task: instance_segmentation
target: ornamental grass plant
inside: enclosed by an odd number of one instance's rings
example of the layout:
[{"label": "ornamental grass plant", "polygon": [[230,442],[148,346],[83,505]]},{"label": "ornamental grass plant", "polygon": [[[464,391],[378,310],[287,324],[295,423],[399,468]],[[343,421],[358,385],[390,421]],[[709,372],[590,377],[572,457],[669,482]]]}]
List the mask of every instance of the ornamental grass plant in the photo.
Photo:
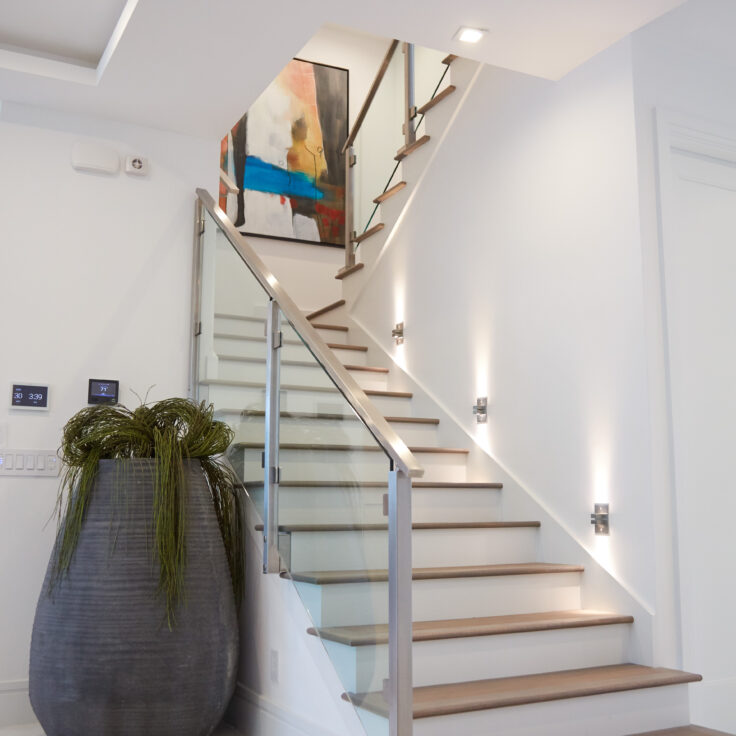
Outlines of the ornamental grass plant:
[{"label": "ornamental grass plant", "polygon": [[[187,554],[187,523],[187,505],[188,497],[183,462],[188,459],[198,460],[207,480],[226,553],[235,600],[239,605],[244,587],[244,554],[241,501],[238,481],[231,469],[219,459],[232,442],[233,432],[229,425],[214,419],[214,406],[179,398],[169,398],[150,405],[142,404],[132,411],[120,405],[98,405],[85,408],[73,416],[64,427],[60,455],[65,465],[57,504],[58,526],[53,575],[49,578],[51,588],[61,580],[71,565],[93,491],[100,460],[152,459],[154,466],[154,485],[151,534],[154,557],[159,566],[158,590],[164,602],[169,629],[175,625],[177,607],[185,602],[185,574]],[[133,463],[121,463],[115,490],[117,510],[124,507],[126,482],[135,471]],[[111,518],[111,545],[114,546],[115,526]]]}]

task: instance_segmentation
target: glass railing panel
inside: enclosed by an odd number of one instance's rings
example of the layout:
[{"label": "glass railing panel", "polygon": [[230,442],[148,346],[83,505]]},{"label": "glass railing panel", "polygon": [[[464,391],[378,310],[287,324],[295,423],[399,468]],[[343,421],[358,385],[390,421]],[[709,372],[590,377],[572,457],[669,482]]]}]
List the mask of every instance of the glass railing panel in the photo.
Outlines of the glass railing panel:
[{"label": "glass railing panel", "polygon": [[[199,340],[199,380],[197,388],[199,398],[213,404],[216,417],[230,425],[235,433],[235,442],[263,442],[265,435],[265,395],[267,350],[265,328],[269,296],[243,262],[213,218],[205,210],[204,233],[202,239],[201,334]],[[230,458],[240,478],[259,479],[260,483],[246,488],[259,511],[263,515],[263,472],[259,460],[237,454]]]},{"label": "glass railing panel", "polygon": [[[350,393],[319,338],[292,313],[293,323],[282,313],[236,249],[234,235],[205,210],[202,244],[198,397],[213,403],[217,416],[232,425],[236,437],[227,455],[260,515],[266,539],[269,527],[269,508],[276,511],[278,550],[276,571],[292,582],[312,620],[311,635],[319,638],[368,736],[389,736],[389,694],[396,691],[396,683],[389,681],[389,538],[386,512],[391,459],[345,396]],[[271,353],[279,365],[276,418],[278,425],[278,473],[268,502],[263,459],[267,452],[268,375],[266,327],[269,313],[277,312],[281,346]],[[395,397],[378,395],[375,401],[397,401]],[[357,351],[351,362],[361,364],[363,353]],[[397,407],[378,406],[386,414]]]},{"label": "glass railing panel", "polygon": [[[450,84],[449,66],[442,63],[448,54],[424,47],[415,46],[414,58],[415,76],[415,102],[418,109],[430,101]],[[423,134],[423,116],[419,115],[415,120],[415,129],[418,135]]]},{"label": "glass railing panel", "polygon": [[[389,458],[314,356],[303,339],[305,356],[294,379],[286,381],[284,361],[282,367],[279,463],[280,468],[279,517],[281,559],[313,622],[315,634],[319,635],[347,694],[358,700],[368,692],[380,711],[385,681],[388,677],[388,520],[384,513],[384,497],[388,490]],[[384,716],[357,707],[369,735],[388,734],[388,721]],[[355,627],[350,638],[361,640],[361,644],[348,643],[346,627]],[[304,339],[291,325],[288,334]],[[357,352],[353,362],[360,363],[364,354]]]},{"label": "glass railing panel", "polygon": [[396,51],[357,136],[353,147],[356,157],[356,164],[353,168],[354,202],[353,228],[359,235],[377,222],[372,221],[376,206],[372,201],[395,182],[391,181],[395,166],[394,158],[397,152],[404,144],[402,129],[404,118],[404,58],[400,46]]}]

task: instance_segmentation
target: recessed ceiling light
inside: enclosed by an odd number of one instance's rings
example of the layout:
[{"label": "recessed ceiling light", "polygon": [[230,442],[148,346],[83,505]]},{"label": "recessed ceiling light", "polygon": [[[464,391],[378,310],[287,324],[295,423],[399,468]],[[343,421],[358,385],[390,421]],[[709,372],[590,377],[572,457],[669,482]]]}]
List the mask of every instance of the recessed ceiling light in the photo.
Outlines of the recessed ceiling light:
[{"label": "recessed ceiling light", "polygon": [[476,43],[480,41],[487,32],[488,30],[469,27],[460,27],[454,36],[459,40],[466,43]]}]

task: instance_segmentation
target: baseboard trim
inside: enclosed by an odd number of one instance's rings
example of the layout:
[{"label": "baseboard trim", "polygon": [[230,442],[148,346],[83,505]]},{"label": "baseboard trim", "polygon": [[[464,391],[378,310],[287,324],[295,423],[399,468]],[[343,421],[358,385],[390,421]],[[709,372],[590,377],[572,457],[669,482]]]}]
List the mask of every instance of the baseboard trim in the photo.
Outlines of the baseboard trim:
[{"label": "baseboard trim", "polygon": [[[284,726],[289,728],[288,736],[307,736],[342,736],[338,734],[325,731],[324,726],[304,718],[294,711],[277,703],[271,699],[250,689],[242,683],[237,682],[234,698],[236,702],[233,709],[236,719],[235,728],[253,725],[244,721],[250,720],[245,716],[244,710],[248,709],[260,713],[262,717],[273,724],[273,734],[282,734],[286,736]],[[266,727],[264,735],[272,733]]]},{"label": "baseboard trim", "polygon": [[0,681],[0,694],[9,693],[27,692],[29,688],[29,682],[26,678],[25,680],[14,680]]}]

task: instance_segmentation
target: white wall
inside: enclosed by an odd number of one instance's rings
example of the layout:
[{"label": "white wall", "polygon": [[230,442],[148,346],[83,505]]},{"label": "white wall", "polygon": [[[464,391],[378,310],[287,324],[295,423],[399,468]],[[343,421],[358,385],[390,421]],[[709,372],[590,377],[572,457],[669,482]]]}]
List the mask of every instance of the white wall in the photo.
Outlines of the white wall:
[{"label": "white wall", "polygon": [[[731,84],[735,62],[731,31],[736,23],[736,7],[724,0],[694,0],[634,35],[633,41],[642,223],[642,251],[644,264],[653,436],[653,491],[663,522],[659,555],[675,550],[674,575],[658,575],[658,586],[665,586],[683,604],[669,625],[682,639],[679,653],[681,666],[704,674],[704,682],[690,687],[692,721],[731,732],[736,726],[732,695],[736,681],[732,637],[733,604],[731,580],[736,571],[729,545],[734,505],[727,489],[731,482],[728,441],[733,438],[733,313],[733,208],[736,102]],[[686,153],[673,153],[673,145]]]},{"label": "white wall", "polygon": [[[393,354],[389,331],[396,320],[406,322],[402,361],[409,371],[474,438],[533,493],[620,580],[650,608],[655,606],[647,394],[634,115],[630,41],[623,41],[555,84],[488,67],[482,72],[354,310],[354,316]],[[611,502],[611,539],[595,540],[588,519],[595,500]],[[474,423],[471,410],[476,396],[489,396],[489,423],[483,428]]]},{"label": "white wall", "polygon": [[[86,404],[87,378],[119,378],[123,402],[137,406],[133,390],[153,400],[187,393],[188,378],[190,273],[195,186],[216,186],[218,143],[138,127],[85,119],[3,103],[0,125],[0,213],[4,225],[0,253],[0,298],[6,338],[0,353],[0,447],[57,449],[64,421]],[[33,616],[55,530],[53,515],[58,479],[0,478],[0,589],[3,593],[0,609],[0,726],[31,720],[27,698],[28,654]],[[141,153],[151,160],[150,178],[133,178],[121,173],[113,177],[78,173],[70,166],[71,145],[80,140],[102,141],[122,154]],[[51,397],[49,413],[24,413],[9,410],[11,381],[49,382]]]}]

